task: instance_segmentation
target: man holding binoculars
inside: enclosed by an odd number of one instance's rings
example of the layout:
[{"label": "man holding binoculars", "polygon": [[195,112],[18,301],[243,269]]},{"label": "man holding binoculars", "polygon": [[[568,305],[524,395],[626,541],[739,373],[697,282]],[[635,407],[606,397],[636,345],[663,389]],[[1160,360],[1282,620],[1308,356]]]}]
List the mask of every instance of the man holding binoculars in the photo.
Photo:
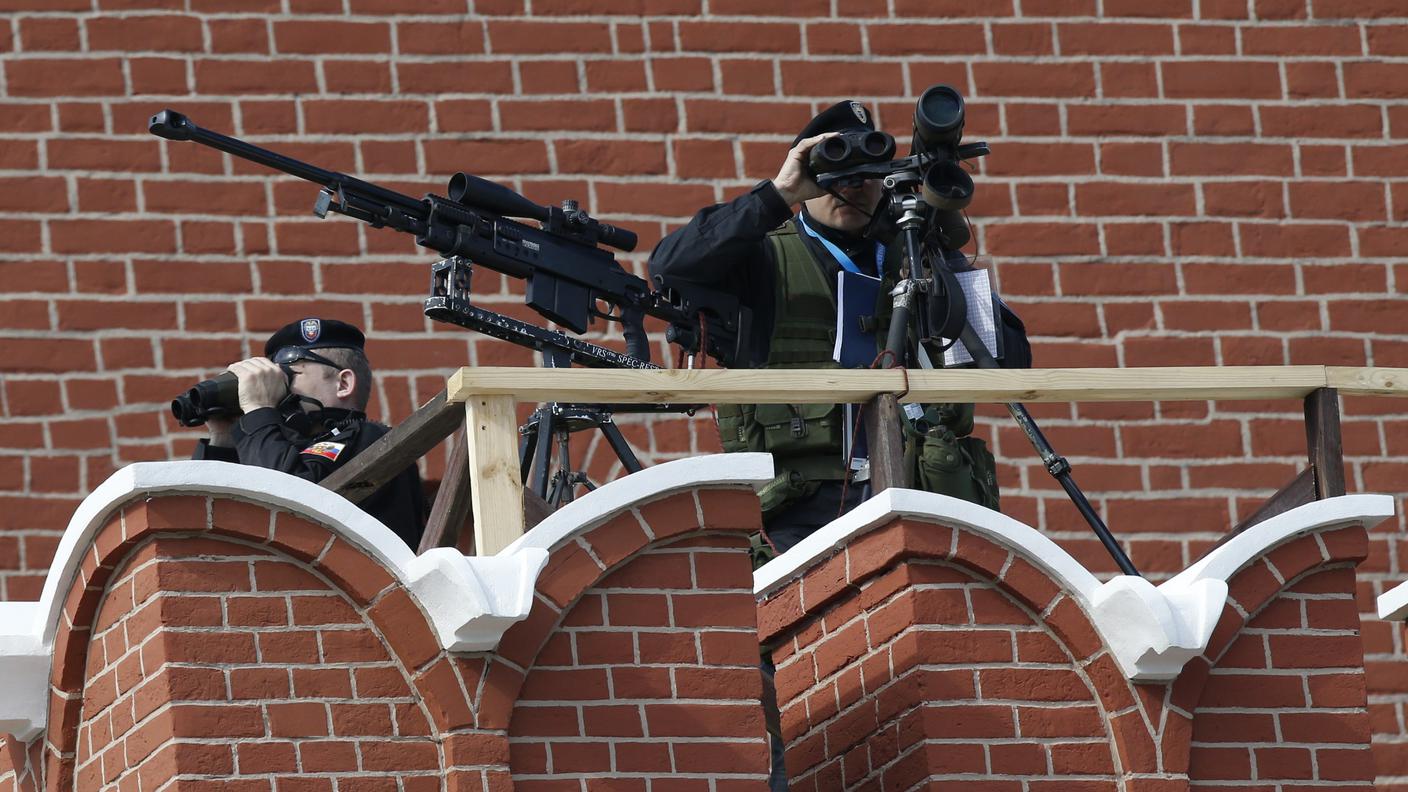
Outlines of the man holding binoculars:
[{"label": "man holding binoculars", "polygon": [[[878,174],[893,165],[894,140],[876,130],[870,112],[858,101],[841,101],[820,113],[798,134],[776,177],[730,202],[703,208],[687,225],[665,237],[651,254],[650,274],[663,274],[735,294],[753,311],[753,358],[775,368],[837,368],[837,335],[862,322],[883,342],[889,323],[890,297],[904,254],[893,228],[883,230],[889,196]],[[864,475],[842,451],[852,421],[840,405],[718,405],[717,416],[724,450],[772,452],[777,476],[760,494],[768,543],[780,553],[860,502],[864,495]],[[956,91],[944,85],[927,90],[916,113],[916,150],[939,140],[915,161],[936,178],[923,186],[933,219],[923,245],[925,260],[957,272],[973,268],[957,249],[969,238],[960,210],[971,196],[971,181],[959,166],[963,105]],[[913,459],[915,486],[997,508],[995,462],[980,439],[972,437],[973,405],[945,404],[912,411],[906,432],[907,460]],[[1029,367],[1031,353],[1021,321],[997,300],[996,330],[1006,367]],[[842,271],[880,279],[876,301],[840,322],[838,286],[838,273]],[[832,173],[829,193],[817,182],[828,156]],[[879,350],[873,347],[863,354],[865,366]],[[956,194],[961,198],[954,209],[944,198]],[[841,169],[866,173],[846,177]]]},{"label": "man holding binoculars", "polygon": [[[265,355],[233,363],[227,370],[237,381],[238,411],[215,409],[203,416],[211,436],[199,442],[192,459],[234,462],[285,472],[316,483],[323,480],[390,430],[386,426],[368,420],[364,411],[371,395],[372,373],[363,349],[366,338],[355,326],[336,320],[307,318],[282,327],[265,344]],[[360,503],[360,507],[388,527],[412,548],[418,547],[425,522],[425,503],[417,468],[413,464]]]}]

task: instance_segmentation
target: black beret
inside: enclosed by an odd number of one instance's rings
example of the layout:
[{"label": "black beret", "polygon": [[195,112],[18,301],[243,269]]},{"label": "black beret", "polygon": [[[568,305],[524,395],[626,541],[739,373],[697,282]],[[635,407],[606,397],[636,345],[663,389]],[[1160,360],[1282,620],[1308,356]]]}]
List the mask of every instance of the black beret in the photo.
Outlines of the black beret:
[{"label": "black beret", "polygon": [[793,147],[803,139],[827,132],[843,132],[875,129],[872,114],[859,101],[847,100],[839,102],[816,115],[803,129],[793,141]]},{"label": "black beret", "polygon": [[356,327],[348,323],[333,319],[324,319],[310,317],[286,325],[275,332],[265,344],[265,356],[272,359],[277,350],[287,347],[301,347],[310,349],[329,348],[345,348],[364,349],[365,335]]}]

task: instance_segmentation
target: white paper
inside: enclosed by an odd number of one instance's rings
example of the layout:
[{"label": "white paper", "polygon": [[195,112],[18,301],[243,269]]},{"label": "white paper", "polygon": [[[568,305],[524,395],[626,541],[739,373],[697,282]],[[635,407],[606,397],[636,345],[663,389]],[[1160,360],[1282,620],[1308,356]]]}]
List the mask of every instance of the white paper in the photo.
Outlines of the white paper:
[{"label": "white paper", "polygon": [[[998,348],[996,334],[995,301],[988,272],[982,269],[976,269],[954,274],[965,293],[967,305],[967,320],[993,357],[998,357]],[[952,344],[944,353],[944,366],[949,367],[972,362],[973,358],[961,342]],[[946,345],[953,339],[944,339]]]}]

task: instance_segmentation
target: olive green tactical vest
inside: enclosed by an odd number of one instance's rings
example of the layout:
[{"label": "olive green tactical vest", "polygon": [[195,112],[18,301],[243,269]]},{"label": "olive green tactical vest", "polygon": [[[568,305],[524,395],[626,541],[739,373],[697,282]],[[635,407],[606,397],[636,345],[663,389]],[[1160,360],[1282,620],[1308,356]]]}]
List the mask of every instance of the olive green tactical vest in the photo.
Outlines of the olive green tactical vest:
[{"label": "olive green tactical vest", "polygon": [[[716,409],[723,450],[773,453],[776,476],[760,493],[764,515],[814,492],[822,481],[844,479],[846,466],[841,457],[845,412],[839,404],[786,404],[720,405]],[[768,234],[776,270],[774,329],[767,360],[761,368],[839,368],[833,358],[837,305],[827,274],[800,237],[794,221]],[[972,429],[973,405],[941,405],[944,424],[932,444],[906,426],[907,455],[918,487],[959,497],[996,508],[995,467],[984,446],[981,450],[987,461],[980,473],[966,448],[959,448],[955,435],[965,435]],[[888,325],[887,289],[881,288],[876,312],[882,328]],[[937,477],[924,470],[938,460],[953,471],[933,471]],[[985,497],[980,484],[992,483],[992,497]],[[925,417],[937,417],[931,410]]]},{"label": "olive green tactical vest", "polygon": [[[841,458],[843,409],[837,404],[780,404],[719,405],[715,408],[724,451],[759,451],[773,453],[777,477],[760,492],[764,514],[812,492],[821,481],[844,479],[844,463]],[[835,368],[839,365],[832,359],[835,336],[836,301],[824,272],[800,238],[793,221],[768,235],[776,271],[774,326],[768,357],[761,368]]]}]

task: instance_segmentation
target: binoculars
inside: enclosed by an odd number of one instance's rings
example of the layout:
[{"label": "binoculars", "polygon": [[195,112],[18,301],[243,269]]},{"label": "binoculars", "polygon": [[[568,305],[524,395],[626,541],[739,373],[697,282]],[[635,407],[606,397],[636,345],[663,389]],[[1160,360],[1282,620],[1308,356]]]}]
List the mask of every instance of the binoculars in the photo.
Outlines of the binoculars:
[{"label": "binoculars", "polygon": [[[211,417],[236,417],[243,414],[239,402],[238,378],[234,373],[226,371],[211,379],[202,381],[171,401],[172,416],[184,427],[202,426]],[[282,362],[278,364],[291,383],[294,373],[289,364]]]},{"label": "binoculars", "polygon": [[234,417],[241,414],[238,396],[238,378],[234,373],[226,371],[211,379],[200,382],[171,401],[171,413],[182,426],[193,427],[202,425],[211,417]]},{"label": "binoculars", "polygon": [[917,166],[923,175],[921,191],[924,202],[940,212],[956,212],[966,208],[972,200],[974,189],[972,179],[959,163],[965,159],[989,153],[985,143],[961,144],[966,112],[964,102],[957,89],[939,83],[926,89],[915,105],[910,158],[894,161],[896,142],[892,135],[879,131],[859,131],[847,132],[823,141],[810,151],[808,163],[813,176],[823,188],[859,179],[878,179]]}]

